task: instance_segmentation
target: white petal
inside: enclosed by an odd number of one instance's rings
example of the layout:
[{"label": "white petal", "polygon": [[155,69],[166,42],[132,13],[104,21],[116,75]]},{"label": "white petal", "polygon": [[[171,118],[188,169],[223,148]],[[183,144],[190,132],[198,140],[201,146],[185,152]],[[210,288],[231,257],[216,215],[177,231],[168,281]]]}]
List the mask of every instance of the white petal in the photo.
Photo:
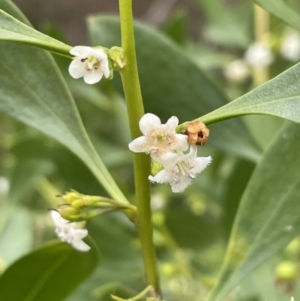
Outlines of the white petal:
[{"label": "white petal", "polygon": [[187,139],[187,135],[180,134],[176,134],[176,150],[186,151],[188,149],[189,145]]},{"label": "white petal", "polygon": [[108,62],[107,55],[106,58],[102,59],[101,62],[101,70],[103,73],[106,79],[107,78],[111,75],[110,74],[109,63]]},{"label": "white petal", "polygon": [[61,217],[61,216],[57,211],[53,210],[51,210],[51,216],[54,223],[56,227],[60,227],[64,226],[70,222],[68,221]]},{"label": "white petal", "polygon": [[84,241],[80,240],[75,240],[72,242],[72,246],[76,249],[80,251],[86,252],[87,251],[91,249],[89,245],[87,245]]},{"label": "white petal", "polygon": [[165,125],[165,126],[168,130],[175,131],[177,126],[178,126],[179,121],[177,117],[175,116],[171,116],[173,117],[169,118]]},{"label": "white petal", "polygon": [[74,239],[81,239],[87,236],[88,234],[88,230],[84,229],[73,229],[73,233]]},{"label": "white petal", "polygon": [[170,183],[168,182],[172,181],[172,175],[169,173],[164,169],[165,170],[163,170],[159,172],[154,176],[151,176],[151,174],[148,178],[151,182],[162,183]]},{"label": "white petal", "polygon": [[69,68],[69,72],[72,77],[76,79],[83,77],[87,71],[85,69],[84,64],[79,60],[81,59],[75,59],[70,63]]},{"label": "white petal", "polygon": [[141,118],[139,122],[139,126],[141,131],[144,135],[147,135],[149,130],[154,127],[159,126],[161,126],[161,122],[159,118],[155,115],[150,113],[147,113]]},{"label": "white petal", "polygon": [[84,79],[85,83],[90,84],[94,84],[98,82],[102,79],[103,75],[102,71],[100,70],[92,70],[90,71],[89,71],[84,75]]},{"label": "white petal", "polygon": [[201,172],[211,163],[212,159],[210,156],[208,157],[199,157],[196,159],[196,163],[194,167],[191,170],[191,172],[197,174]]},{"label": "white petal", "polygon": [[163,165],[165,169],[172,170],[175,165],[176,165],[178,161],[181,161],[184,157],[184,156],[174,152],[167,152],[163,154],[156,160],[159,162]]},{"label": "white petal", "polygon": [[176,193],[183,192],[191,183],[191,179],[187,177],[182,177],[179,182],[172,182],[171,185],[172,192]]},{"label": "white petal", "polygon": [[90,53],[89,51],[89,55],[94,57],[96,58],[100,61],[107,59],[107,55],[106,53],[103,49],[97,48],[99,49],[95,48],[91,48]]},{"label": "white petal", "polygon": [[136,152],[149,152],[149,151],[146,147],[146,140],[145,136],[142,136],[135,139],[131,142],[130,142],[128,146],[131,151]]},{"label": "white petal", "polygon": [[76,46],[74,47],[70,50],[70,52],[71,54],[78,57],[83,58],[84,58],[88,57],[93,50],[93,48],[88,46]]}]

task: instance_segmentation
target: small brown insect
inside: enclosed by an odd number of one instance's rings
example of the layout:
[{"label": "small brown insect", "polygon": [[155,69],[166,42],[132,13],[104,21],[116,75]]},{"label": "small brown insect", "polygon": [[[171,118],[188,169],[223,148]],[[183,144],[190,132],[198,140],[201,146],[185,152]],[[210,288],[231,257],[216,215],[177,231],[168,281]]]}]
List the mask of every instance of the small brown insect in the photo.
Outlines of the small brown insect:
[{"label": "small brown insect", "polygon": [[201,145],[201,146],[205,145],[206,142],[209,136],[209,130],[203,122],[199,121],[190,122],[186,129],[186,133],[188,136],[188,143],[192,145]]}]

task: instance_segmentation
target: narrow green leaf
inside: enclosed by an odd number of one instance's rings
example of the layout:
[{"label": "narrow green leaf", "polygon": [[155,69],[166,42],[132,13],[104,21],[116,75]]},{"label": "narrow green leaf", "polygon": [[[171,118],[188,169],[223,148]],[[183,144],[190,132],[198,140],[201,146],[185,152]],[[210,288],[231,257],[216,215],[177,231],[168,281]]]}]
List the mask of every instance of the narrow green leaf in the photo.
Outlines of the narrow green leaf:
[{"label": "narrow green leaf", "polygon": [[299,154],[300,142],[300,126],[297,124],[288,124],[281,131],[256,168],[242,199],[234,225],[229,244],[225,260],[218,283],[211,295],[209,300],[217,301],[221,299],[236,285],[247,275],[257,267],[281,249],[300,232],[299,205],[300,192],[299,188],[300,182],[300,158]]},{"label": "narrow green leaf", "polygon": [[207,124],[212,124],[224,120],[240,116],[252,114],[272,115],[290,120],[296,122],[300,122],[300,65],[299,63],[266,83],[239,98],[220,108],[200,118],[204,122]]},{"label": "narrow green leaf", "polygon": [[72,97],[52,57],[43,50],[34,48],[26,45],[6,41],[0,43],[0,80],[1,84],[0,91],[0,111],[5,113],[55,139],[67,147],[81,159],[90,169],[112,198],[121,201],[127,202],[125,198],[96,152],[87,135]]},{"label": "narrow green leaf", "polygon": [[290,7],[282,0],[275,0],[277,1],[271,0],[252,0],[256,3],[265,9],[279,18],[292,27],[300,31],[300,15],[298,11],[298,13]]},{"label": "narrow green leaf", "polygon": [[[227,103],[228,99],[225,96],[205,75],[193,61],[177,45],[160,33],[146,26],[136,22],[135,27],[136,42],[138,65],[143,97],[145,105],[146,111],[156,114],[165,121],[173,115],[177,116],[182,122],[195,119],[197,116],[201,116]],[[230,151],[236,154],[255,160],[259,157],[260,153],[255,143],[249,134],[244,124],[241,120],[233,120],[221,126],[217,126],[212,129],[212,134],[209,142],[224,150]],[[100,16],[95,16],[88,19],[88,26],[93,45],[102,45],[108,47],[118,45],[120,40],[120,27],[118,19],[114,17]],[[120,92],[122,90],[120,83],[116,81],[115,83]]]},{"label": "narrow green leaf", "polygon": [[[19,206],[14,206],[7,217],[8,221],[4,229],[0,233],[0,257],[2,258],[6,265],[8,265],[31,250],[33,242],[33,222],[31,213],[26,209]],[[5,205],[1,205],[1,211],[5,209]]]},{"label": "narrow green leaf", "polygon": [[21,22],[8,14],[4,11],[0,9],[0,40],[4,40],[11,41],[20,42],[39,47],[53,52],[62,55],[71,57],[70,52],[71,46],[68,45],[46,35]]},{"label": "narrow green leaf", "polygon": [[228,10],[222,0],[198,0],[201,7],[204,10],[205,16],[208,20],[207,29],[205,33],[208,37],[216,42],[216,43],[231,46],[229,47],[237,46],[245,48],[251,43],[250,36],[245,25],[245,19],[243,23],[239,22],[238,18],[238,14],[232,11],[235,8],[231,7],[231,11]]},{"label": "narrow green leaf", "polygon": [[62,300],[82,281],[91,274],[99,261],[99,253],[93,242],[89,239],[88,243],[93,246],[90,251],[83,253],[76,250],[67,244],[59,242],[54,242],[43,247],[23,257],[8,268],[0,278],[1,301],[54,301],[58,301]]}]

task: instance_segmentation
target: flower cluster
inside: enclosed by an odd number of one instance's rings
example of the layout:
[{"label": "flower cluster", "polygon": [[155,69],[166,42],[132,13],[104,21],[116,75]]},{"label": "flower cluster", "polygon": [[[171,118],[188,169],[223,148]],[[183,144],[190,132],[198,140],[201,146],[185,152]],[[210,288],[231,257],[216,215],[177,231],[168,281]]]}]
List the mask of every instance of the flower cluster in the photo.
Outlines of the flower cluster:
[{"label": "flower cluster", "polygon": [[70,244],[76,249],[84,252],[90,250],[90,246],[87,245],[82,239],[88,235],[88,231],[85,229],[83,229],[83,223],[81,222],[70,222],[61,217],[60,213],[54,210],[51,211],[51,216],[54,223],[56,227],[55,231],[58,237],[64,242],[66,242]]},{"label": "flower cluster", "polygon": [[150,181],[158,183],[170,183],[173,192],[182,192],[200,172],[204,170],[211,161],[211,157],[197,157],[197,147],[194,145],[190,146],[186,135],[176,133],[176,128],[178,125],[178,118],[174,116],[169,119],[166,124],[161,124],[160,120],[155,114],[147,113],[140,119],[139,126],[143,136],[134,139],[129,145],[129,149],[134,152],[144,152],[150,154],[153,160],[161,164],[163,168],[154,176],[149,176]]}]

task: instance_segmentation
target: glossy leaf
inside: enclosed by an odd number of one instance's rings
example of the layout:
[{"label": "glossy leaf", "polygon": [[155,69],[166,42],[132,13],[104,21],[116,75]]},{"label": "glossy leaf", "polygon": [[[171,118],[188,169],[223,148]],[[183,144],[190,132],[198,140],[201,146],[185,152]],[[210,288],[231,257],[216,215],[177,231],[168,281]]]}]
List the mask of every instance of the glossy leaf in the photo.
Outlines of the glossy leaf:
[{"label": "glossy leaf", "polygon": [[[173,115],[178,116],[181,122],[185,121],[192,120],[213,110],[227,103],[229,101],[225,96],[204,74],[195,64],[177,45],[160,33],[146,26],[139,23],[135,23],[136,42],[139,73],[146,111],[156,114],[165,121]],[[230,151],[236,154],[255,160],[259,157],[259,150],[255,143],[250,136],[245,126],[241,120],[233,120],[217,126],[212,129],[209,142],[224,150]],[[119,22],[117,18],[104,16],[100,17],[95,16],[88,19],[88,26],[93,45],[103,45],[107,47],[118,45],[120,44],[120,37]],[[114,82],[119,90],[122,91],[120,81]]]},{"label": "glossy leaf", "polygon": [[8,14],[4,11],[0,9],[0,40],[4,40],[11,41],[20,42],[35,46],[49,50],[56,53],[72,57],[69,53],[71,46],[65,44],[44,34],[21,22]]},{"label": "glossy leaf", "polygon": [[43,247],[23,257],[8,268],[0,278],[1,301],[41,301],[58,301],[62,300],[81,282],[93,271],[99,260],[99,255],[97,249],[89,239],[88,244],[92,246],[90,251],[84,253],[76,250],[66,243],[54,242]]},{"label": "glossy leaf", "polygon": [[204,122],[208,124],[212,124],[223,120],[245,115],[253,114],[264,115],[270,115],[279,117],[296,122],[300,122],[300,87],[299,83],[300,79],[300,64],[298,64],[282,73],[275,78],[269,81],[263,85],[222,107],[200,118]]},{"label": "glossy leaf", "polygon": [[223,268],[218,283],[209,299],[215,301],[222,299],[225,295],[247,275],[253,270],[281,249],[300,232],[299,207],[300,189],[299,191],[300,179],[300,158],[299,154],[300,142],[300,126],[297,124],[288,124],[282,130],[263,157],[256,169],[243,196],[233,228]]},{"label": "glossy leaf", "polygon": [[300,13],[295,10],[294,10],[290,7],[282,0],[275,0],[277,1],[271,0],[254,0],[255,4],[256,3],[268,11],[284,21],[285,22],[292,27],[300,31]]},{"label": "glossy leaf", "polygon": [[90,169],[109,194],[114,198],[126,202],[125,198],[116,184],[92,145],[87,135],[74,102],[53,59],[49,54],[42,50],[18,43],[6,42],[0,42],[0,49],[1,54],[0,61],[0,110],[5,113],[55,139],[67,147],[81,159]]}]

